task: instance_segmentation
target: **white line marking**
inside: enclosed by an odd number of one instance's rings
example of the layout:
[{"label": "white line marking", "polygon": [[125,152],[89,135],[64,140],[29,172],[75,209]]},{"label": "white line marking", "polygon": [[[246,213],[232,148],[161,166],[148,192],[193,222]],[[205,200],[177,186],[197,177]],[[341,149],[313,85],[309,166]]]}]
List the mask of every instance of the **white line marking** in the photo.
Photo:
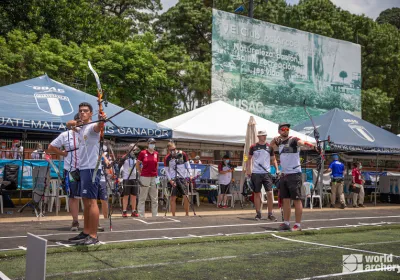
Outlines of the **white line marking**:
[{"label": "white line marking", "polygon": [[85,274],[97,272],[116,271],[116,270],[127,269],[138,268],[151,267],[168,266],[176,264],[184,264],[189,263],[206,262],[220,260],[237,258],[237,256],[225,256],[221,257],[215,257],[211,258],[197,259],[185,261],[179,261],[160,263],[150,264],[136,265],[119,267],[91,270],[76,271],[61,273],[48,274],[45,276],[49,277],[62,276],[66,276],[72,274]]},{"label": "white line marking", "polygon": [[62,246],[67,247],[71,247],[71,245],[60,243],[62,242],[56,242],[56,244]]},{"label": "white line marking", "polygon": [[169,217],[166,218],[169,219],[172,221],[177,222],[182,222],[179,220],[173,219]]},{"label": "white line marking", "polygon": [[[126,230],[101,232],[103,234],[117,233],[140,232],[156,231],[181,230],[200,229],[215,228],[236,227],[251,226],[264,225],[279,224],[282,222],[272,222],[270,223],[261,223],[239,224],[215,225],[210,226],[188,227],[163,228],[146,229]],[[400,216],[378,216],[376,217],[350,217],[346,218],[326,219],[304,220],[303,219],[302,223],[309,222],[323,222],[341,220],[350,220],[354,221],[360,219],[369,219],[400,218]],[[36,236],[43,237],[49,236],[68,235],[72,234],[76,235],[76,233],[66,232],[64,233],[57,233],[38,235]],[[5,237],[0,237],[0,239],[19,238],[26,238],[26,236],[9,236]],[[144,223],[151,224],[146,222],[139,219],[133,219],[140,221]],[[152,222],[155,223],[173,223],[171,222]],[[395,223],[394,221],[389,223]]]},{"label": "white line marking", "polygon": [[22,246],[18,246],[19,249],[27,251],[26,250],[28,249],[26,247]]},{"label": "white line marking", "polygon": [[[338,246],[325,244],[318,243],[305,241],[287,238],[286,237],[278,236],[274,234],[270,234],[273,236],[277,238],[282,239],[288,241],[301,243],[306,244],[321,246],[326,247],[341,249],[345,249],[345,250],[361,252],[373,254],[382,255],[386,256],[388,254],[370,251],[358,249],[356,249],[345,247]],[[393,257],[398,258],[400,258],[400,256],[393,255]]]},{"label": "white line marking", "polygon": [[165,236],[162,237],[162,238],[170,240],[172,240],[172,238]]},{"label": "white line marking", "polygon": [[9,278],[4,274],[0,271],[0,279],[5,280],[10,280],[10,278]]},{"label": "white line marking", "polygon": [[315,276],[310,277],[306,278],[295,279],[298,280],[305,280],[318,279],[330,277],[340,276],[356,274],[363,273],[374,272],[378,271],[382,271],[382,269],[374,269],[370,270],[357,271],[351,272],[346,272],[331,274]]},{"label": "white line marking", "polygon": [[169,223],[176,222],[180,222],[179,220],[175,220],[170,218],[166,218],[171,220],[172,221],[167,221],[151,222],[147,222],[143,220],[139,219],[137,219],[133,218],[133,220],[139,221],[143,223],[148,225],[157,224]]}]

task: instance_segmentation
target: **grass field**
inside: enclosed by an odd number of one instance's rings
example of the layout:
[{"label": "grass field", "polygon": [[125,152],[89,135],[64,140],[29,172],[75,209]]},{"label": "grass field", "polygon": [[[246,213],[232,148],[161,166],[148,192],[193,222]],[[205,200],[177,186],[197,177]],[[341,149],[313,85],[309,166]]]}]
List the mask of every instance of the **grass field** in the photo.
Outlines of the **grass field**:
[{"label": "grass field", "polygon": [[[187,239],[108,244],[88,247],[49,248],[47,256],[47,279],[188,279],[298,279],[315,276],[342,273],[342,265],[343,255],[356,254],[372,255],[377,256],[376,252],[400,256],[400,225],[391,225],[378,227],[363,227],[347,229],[333,229],[295,233],[277,233],[276,235],[291,240],[284,240],[270,234],[246,235],[240,236],[196,238]],[[0,254],[0,270],[12,279],[21,279],[25,274],[25,251],[6,252]],[[400,275],[395,271],[382,271],[356,274],[322,277],[326,279],[400,279]],[[400,258],[394,257],[392,264],[400,264]],[[338,246],[344,248],[330,248],[321,244]],[[302,242],[311,242],[320,244],[307,244]]]}]

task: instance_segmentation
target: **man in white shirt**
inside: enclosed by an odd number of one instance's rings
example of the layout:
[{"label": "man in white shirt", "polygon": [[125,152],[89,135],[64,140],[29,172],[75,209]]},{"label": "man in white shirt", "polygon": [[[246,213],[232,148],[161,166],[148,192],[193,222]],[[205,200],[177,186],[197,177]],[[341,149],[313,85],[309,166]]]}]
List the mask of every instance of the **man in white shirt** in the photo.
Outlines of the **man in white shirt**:
[{"label": "man in white shirt", "polygon": [[[79,209],[79,199],[81,195],[81,190],[79,174],[79,161],[78,154],[79,144],[78,133],[73,130],[69,130],[64,132],[63,132],[54,140],[49,144],[48,151],[50,152],[64,157],[64,175],[65,185],[67,192],[69,196],[69,207],[71,215],[73,219],[71,229],[71,231],[78,231],[79,229],[78,215]],[[79,114],[74,115],[74,120],[78,122],[80,121]]]},{"label": "man in white shirt", "polygon": [[139,185],[137,176],[136,165],[136,156],[140,151],[140,149],[132,144],[129,147],[130,153],[123,156],[120,162],[122,174],[123,182],[123,212],[122,217],[128,217],[127,212],[128,201],[130,197],[130,201],[132,210],[131,217],[137,217],[139,216],[136,210],[136,202],[139,189]]},{"label": "man in white shirt", "polygon": [[[90,123],[92,119],[93,111],[91,104],[84,102],[79,105],[80,119],[84,125],[79,130],[79,148],[78,152],[79,160],[79,165],[81,184],[81,194],[84,204],[84,230],[77,236],[69,239],[69,241],[83,245],[93,245],[99,243],[97,235],[99,220],[99,208],[97,204],[97,200],[99,196],[100,179],[101,175],[101,169],[97,170],[100,147],[100,133],[103,128],[104,130],[104,122]],[[75,126],[77,125],[76,121],[69,121],[66,126]],[[97,116],[100,119],[106,119],[106,115],[105,114]],[[95,181],[92,182],[93,173],[96,172]]]},{"label": "man in white shirt", "polygon": [[175,216],[176,208],[176,199],[178,195],[182,195],[184,198],[184,208],[187,216],[189,216],[189,202],[187,194],[188,192],[188,184],[185,179],[191,178],[190,168],[191,168],[187,154],[185,152],[177,150],[175,145],[172,141],[167,144],[168,153],[164,160],[165,172],[167,176],[168,180],[168,187],[170,190],[171,195],[170,199],[172,216]]}]

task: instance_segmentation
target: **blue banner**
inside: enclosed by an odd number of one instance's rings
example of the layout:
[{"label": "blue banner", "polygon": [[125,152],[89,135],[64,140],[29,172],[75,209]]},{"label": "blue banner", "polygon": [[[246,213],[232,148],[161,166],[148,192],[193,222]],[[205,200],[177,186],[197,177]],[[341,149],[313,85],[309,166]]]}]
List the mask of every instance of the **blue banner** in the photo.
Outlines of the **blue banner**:
[{"label": "blue banner", "polygon": [[[36,166],[46,166],[50,164],[44,160],[25,160],[24,163],[23,172],[21,172],[22,160],[10,160],[4,159],[6,160],[0,160],[0,175],[3,179],[4,166],[7,164],[12,164],[20,166],[18,177],[18,189],[20,189],[21,176],[23,175],[22,180],[22,189],[27,190],[32,189],[33,185],[32,172],[32,168]],[[63,170],[63,161],[59,162],[58,160],[53,160],[55,166],[60,168],[60,172],[64,171]],[[58,178],[56,173],[50,165],[50,174],[51,178]]]}]

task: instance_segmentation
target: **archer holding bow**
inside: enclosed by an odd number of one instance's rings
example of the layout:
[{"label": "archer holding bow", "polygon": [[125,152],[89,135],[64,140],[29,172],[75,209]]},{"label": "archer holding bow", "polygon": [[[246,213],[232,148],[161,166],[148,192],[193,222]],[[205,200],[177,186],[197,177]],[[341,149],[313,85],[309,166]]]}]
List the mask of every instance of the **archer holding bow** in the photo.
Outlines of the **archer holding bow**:
[{"label": "archer holding bow", "polygon": [[[91,123],[93,114],[93,106],[85,101],[79,105],[79,111],[80,119],[84,125],[78,128],[79,146],[78,154],[81,185],[81,195],[84,205],[84,230],[78,235],[69,239],[69,241],[81,245],[93,245],[99,243],[97,236],[97,233],[99,221],[99,209],[97,203],[97,201],[99,194],[101,170],[97,168],[98,164],[98,154],[100,147],[100,135],[104,130],[105,121],[95,123]],[[100,109],[98,118],[103,120],[107,119],[106,114]],[[76,121],[70,121],[66,123],[68,127],[76,127],[77,125]],[[91,179],[95,177],[94,181]]]},{"label": "archer holding bow", "polygon": [[318,147],[311,143],[301,140],[296,137],[289,136],[290,124],[288,123],[281,123],[278,127],[279,136],[275,137],[271,142],[270,146],[279,154],[282,171],[280,182],[280,197],[283,202],[283,208],[284,222],[279,227],[280,230],[291,230],[290,225],[291,208],[290,204],[290,200],[293,200],[295,208],[295,219],[296,223],[292,229],[294,231],[301,231],[301,222],[303,205],[301,201],[302,173],[300,161],[300,147],[304,147],[308,149],[313,149],[318,151]]}]

